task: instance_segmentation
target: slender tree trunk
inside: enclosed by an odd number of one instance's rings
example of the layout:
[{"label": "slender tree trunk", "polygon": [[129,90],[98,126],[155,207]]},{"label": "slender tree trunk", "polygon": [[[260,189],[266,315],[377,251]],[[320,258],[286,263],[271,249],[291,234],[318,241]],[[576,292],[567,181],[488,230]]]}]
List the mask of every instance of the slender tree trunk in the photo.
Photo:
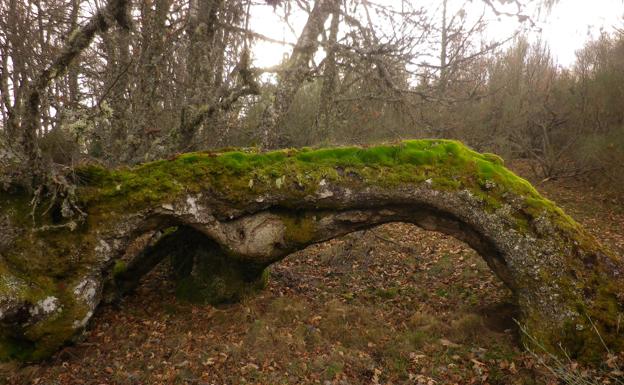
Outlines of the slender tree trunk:
[{"label": "slender tree trunk", "polygon": [[279,147],[279,136],[285,118],[297,92],[309,74],[309,63],[312,59],[319,46],[318,37],[322,32],[326,21],[332,13],[334,3],[340,0],[317,0],[300,35],[291,55],[285,63],[273,104],[267,108],[262,116],[260,130],[262,136],[261,145],[266,149]]},{"label": "slender tree trunk", "polygon": [[15,109],[15,105],[11,100],[11,95],[9,87],[9,79],[10,75],[8,59],[9,59],[9,52],[8,47],[2,46],[0,49],[0,94],[0,98],[3,105],[2,112],[3,110],[3,119],[2,124],[4,131],[4,135],[6,139],[7,143],[11,144],[14,140],[18,131]]},{"label": "slender tree trunk", "polygon": [[443,0],[442,9],[442,29],[441,34],[440,57],[440,72],[439,85],[440,93],[443,93],[445,91],[447,79],[447,72],[448,36],[447,13],[447,0]]},{"label": "slender tree trunk", "polygon": [[[80,99],[80,95],[78,79],[79,75],[79,67],[77,63],[73,63],[69,66],[68,73],[68,88],[69,92],[68,101],[68,107],[74,109],[76,108],[78,104]],[[75,31],[78,27],[78,17],[80,6],[80,0],[71,0],[70,23],[70,31]]]},{"label": "slender tree trunk", "polygon": [[188,150],[192,148],[192,143],[197,134],[199,126],[188,123],[196,120],[195,113],[192,106],[212,105],[216,103],[217,78],[221,78],[222,68],[222,64],[215,58],[220,55],[214,51],[215,45],[215,37],[218,30],[219,14],[223,9],[224,0],[190,0],[187,32],[189,36],[189,49],[186,72],[186,89],[190,91],[186,104],[192,108],[185,108],[182,114],[179,132],[178,148]]},{"label": "slender tree trunk", "polygon": [[334,103],[338,73],[336,63],[337,37],[339,28],[340,8],[340,2],[334,1],[332,4],[332,20],[330,26],[330,30],[326,48],[327,55],[325,59],[325,69],[322,88],[320,98],[320,102],[319,111],[316,118],[316,126],[319,140],[327,141],[331,132],[332,116],[334,108]]},{"label": "slender tree trunk", "polygon": [[106,89],[110,89],[109,94],[106,98],[110,103],[112,111],[110,139],[109,143],[104,143],[101,138],[106,138],[106,134],[95,135],[92,150],[96,156],[108,157],[113,164],[121,160],[120,154],[125,154],[126,140],[129,133],[130,112],[135,104],[130,98],[129,79],[132,64],[130,56],[131,35],[128,29],[119,29],[112,33],[103,36],[107,67]]},{"label": "slender tree trunk", "polygon": [[[12,97],[13,105],[8,114],[8,120],[7,127],[9,131],[8,135],[11,142],[18,146],[21,142],[21,125],[19,119],[22,113],[23,97],[27,76],[26,64],[24,59],[24,41],[25,37],[16,32],[19,28],[8,30],[8,41],[10,48],[12,63],[12,74],[9,76],[8,71],[8,56],[2,58],[6,63],[7,79],[9,78],[13,87]],[[17,23],[22,23],[22,19],[17,0],[10,0],[8,16]]]},{"label": "slender tree trunk", "polygon": [[136,161],[148,152],[151,144],[149,140],[151,135],[162,131],[167,127],[163,126],[161,118],[163,109],[162,107],[164,78],[164,54],[165,50],[164,37],[167,33],[166,21],[172,0],[155,0],[152,8],[152,3],[145,3],[141,5],[141,11],[143,23],[141,31],[141,53],[136,67],[139,78],[137,89],[133,96],[134,113],[137,119],[129,135],[133,139],[126,142],[125,161]]}]

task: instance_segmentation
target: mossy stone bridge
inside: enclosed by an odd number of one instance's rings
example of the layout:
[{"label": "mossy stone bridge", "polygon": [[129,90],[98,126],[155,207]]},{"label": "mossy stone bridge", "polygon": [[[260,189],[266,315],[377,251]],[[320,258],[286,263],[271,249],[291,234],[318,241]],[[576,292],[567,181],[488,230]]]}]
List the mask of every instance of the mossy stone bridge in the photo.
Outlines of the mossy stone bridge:
[{"label": "mossy stone bridge", "polygon": [[527,182],[506,169],[498,156],[474,152],[458,142],[443,140],[416,140],[381,146],[286,150],[264,153],[237,151],[186,154],[124,170],[87,166],[75,170],[80,208],[88,214],[85,220],[74,224],[62,216],[62,207],[42,207],[33,226],[28,197],[18,192],[0,192],[0,358],[34,360],[45,358],[80,335],[101,303],[115,300],[136,285],[140,277],[166,257],[171,257],[179,294],[191,300],[212,303],[237,300],[264,287],[267,266],[311,244],[384,223],[409,222],[428,230],[450,234],[472,246],[514,294],[521,313],[518,322],[539,342],[556,353],[562,347],[575,357],[590,361],[608,349],[624,349],[624,337],[618,325],[624,314],[624,262],[610,253],[557,206],[543,197]]}]

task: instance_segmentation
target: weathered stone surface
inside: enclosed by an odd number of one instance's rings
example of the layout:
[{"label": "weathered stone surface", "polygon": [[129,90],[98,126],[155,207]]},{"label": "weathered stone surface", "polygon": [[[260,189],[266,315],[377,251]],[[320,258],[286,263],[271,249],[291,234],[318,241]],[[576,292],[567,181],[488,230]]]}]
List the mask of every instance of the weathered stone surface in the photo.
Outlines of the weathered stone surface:
[{"label": "weathered stone surface", "polygon": [[454,141],[423,140],[378,147],[287,150],[260,154],[238,151],[218,153],[194,153],[129,169],[115,170],[87,167],[75,170],[81,184],[78,193],[88,220],[73,231],[63,226],[56,207],[39,216],[39,223],[33,226],[27,198],[15,192],[0,194],[0,357],[30,360],[44,358],[69,341],[78,337],[100,303],[113,300],[134,287],[139,278],[165,257],[172,256],[180,294],[194,300],[213,302],[236,300],[263,287],[265,267],[310,244],[383,223],[399,221],[413,223],[425,229],[447,233],[463,240],[480,253],[496,274],[515,293],[521,314],[520,322],[536,339],[555,352],[560,344],[574,356],[590,360],[605,350],[595,330],[612,350],[624,348],[618,325],[624,314],[624,265],[555,205],[538,194],[530,184],[508,171],[497,156],[477,153]]}]

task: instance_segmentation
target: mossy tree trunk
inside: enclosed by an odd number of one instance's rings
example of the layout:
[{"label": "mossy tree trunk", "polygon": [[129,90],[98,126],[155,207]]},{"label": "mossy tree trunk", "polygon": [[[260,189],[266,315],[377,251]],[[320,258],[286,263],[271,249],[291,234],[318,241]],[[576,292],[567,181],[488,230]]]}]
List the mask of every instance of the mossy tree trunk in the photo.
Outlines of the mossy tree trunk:
[{"label": "mossy tree trunk", "polygon": [[140,277],[163,259],[171,256],[178,280],[178,292],[194,300],[211,303],[236,300],[263,287],[265,267],[306,246],[383,223],[411,222],[425,229],[450,234],[472,246],[515,295],[519,304],[521,325],[547,348],[561,354],[560,344],[577,359],[592,360],[604,352],[603,342],[613,351],[624,349],[624,342],[618,325],[624,314],[624,262],[614,256],[552,202],[540,196],[530,184],[507,170],[497,156],[477,153],[454,141],[423,140],[366,148],[357,147],[291,150],[262,153],[229,152],[184,154],[175,159],[150,163],[132,169],[108,170],[92,166],[75,171],[84,182],[77,193],[88,221],[74,229],[62,223],[62,217],[41,209],[37,225],[33,228],[28,198],[15,192],[0,194],[0,354],[6,358],[36,359],[46,357],[82,331],[100,302],[130,290]]}]

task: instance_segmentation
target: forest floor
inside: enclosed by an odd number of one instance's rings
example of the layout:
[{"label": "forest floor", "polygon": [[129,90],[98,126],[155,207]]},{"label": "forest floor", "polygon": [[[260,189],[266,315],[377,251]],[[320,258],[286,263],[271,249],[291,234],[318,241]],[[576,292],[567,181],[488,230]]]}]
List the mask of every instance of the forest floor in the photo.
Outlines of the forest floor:
[{"label": "forest floor", "polygon": [[[259,295],[236,304],[218,307],[193,305],[176,300],[164,265],[148,275],[141,286],[118,305],[103,307],[92,321],[85,340],[75,345],[67,347],[43,364],[18,367],[6,363],[0,369],[8,384],[320,384],[558,384],[549,370],[521,348],[514,320],[516,312],[509,292],[470,247],[450,237],[405,224],[389,224],[309,247],[272,266],[269,287]],[[562,180],[537,185],[540,192],[555,201],[597,237],[620,255],[624,255],[624,206],[603,190],[573,180]],[[594,374],[570,362],[566,370],[590,377]],[[624,357],[610,357],[604,369],[616,375],[616,363]],[[595,383],[614,384],[613,380],[595,379]]]}]

